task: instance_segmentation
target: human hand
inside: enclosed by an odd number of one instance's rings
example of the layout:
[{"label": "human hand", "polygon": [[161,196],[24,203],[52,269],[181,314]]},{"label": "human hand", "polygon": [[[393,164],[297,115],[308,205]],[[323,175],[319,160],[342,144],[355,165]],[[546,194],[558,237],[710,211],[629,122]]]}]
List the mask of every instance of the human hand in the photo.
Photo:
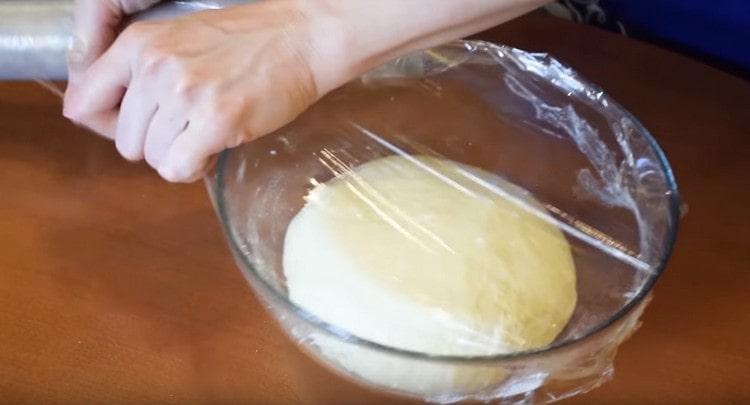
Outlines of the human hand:
[{"label": "human hand", "polygon": [[69,55],[69,81],[77,82],[91,63],[100,57],[113,42],[123,18],[129,15],[147,9],[162,0],[76,0],[74,7],[74,29],[75,45]]},{"label": "human hand", "polygon": [[[416,49],[426,48],[482,30],[526,12],[549,0],[390,0],[368,1],[334,0],[274,0],[255,3],[223,10],[206,11],[169,21],[136,23],[125,30],[97,61],[79,72],[73,72],[65,98],[64,115],[115,141],[120,154],[131,160],[144,159],[166,179],[172,181],[191,181],[201,176],[216,153],[274,131],[290,121],[324,94],[387,60]],[[107,47],[123,14],[154,4],[154,0],[132,0],[128,8],[108,8],[103,5],[125,4],[126,0],[79,0],[77,19],[82,38],[88,38],[88,54],[95,55]],[[94,27],[84,27],[89,18]]]},{"label": "human hand", "polygon": [[118,151],[129,160],[144,159],[167,180],[177,182],[191,181],[201,177],[214,154],[275,130],[287,123],[318,99],[319,93],[310,62],[314,58],[316,43],[313,23],[299,8],[300,2],[278,0],[252,4],[224,10],[206,11],[167,21],[136,23],[127,28],[115,41],[109,49],[69,86],[65,99],[65,116],[115,141]]}]

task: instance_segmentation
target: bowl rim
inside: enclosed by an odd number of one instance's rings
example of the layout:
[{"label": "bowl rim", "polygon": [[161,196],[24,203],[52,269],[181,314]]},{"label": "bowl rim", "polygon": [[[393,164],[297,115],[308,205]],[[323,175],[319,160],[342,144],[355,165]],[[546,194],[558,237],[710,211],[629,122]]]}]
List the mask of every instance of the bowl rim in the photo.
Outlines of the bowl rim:
[{"label": "bowl rim", "polygon": [[[596,335],[622,319],[647,297],[662,274],[673,252],[679,227],[681,200],[674,173],[662,149],[651,134],[632,114],[597,87],[575,73],[572,69],[568,68],[568,74],[575,75],[577,80],[589,90],[594,89],[600,91],[599,98],[607,103],[607,107],[616,110],[625,118],[629,119],[632,124],[643,136],[651,150],[657,158],[668,187],[667,197],[669,201],[669,228],[663,241],[665,248],[652,272],[637,293],[604,321],[591,328],[580,336],[563,340],[540,348],[516,352],[487,355],[439,355],[393,347],[361,338],[337,326],[323,320],[291,301],[260,275],[241,249],[227,214],[227,207],[223,196],[225,187],[225,168],[233,149],[228,149],[220,153],[215,170],[215,175],[207,178],[209,194],[216,207],[222,228],[235,258],[242,272],[256,282],[252,286],[261,286],[264,291],[270,293],[273,300],[283,305],[285,310],[290,311],[315,328],[343,341],[379,351],[415,359],[449,362],[491,362],[516,360],[545,354],[580,343]],[[482,41],[455,41],[452,44],[498,48],[505,52],[514,51],[526,52],[509,47]]]}]

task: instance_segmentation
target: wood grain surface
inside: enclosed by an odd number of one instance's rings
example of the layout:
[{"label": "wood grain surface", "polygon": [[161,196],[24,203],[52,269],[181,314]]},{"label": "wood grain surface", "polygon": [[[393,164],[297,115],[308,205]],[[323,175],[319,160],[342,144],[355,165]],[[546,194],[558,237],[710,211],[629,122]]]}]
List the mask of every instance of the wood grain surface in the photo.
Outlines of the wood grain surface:
[{"label": "wood grain surface", "polygon": [[[106,403],[161,402],[174,403],[219,402],[313,404],[404,403],[408,401],[352,384],[321,368],[289,342],[252,294],[232,260],[202,184],[168,185],[142,164],[130,164],[118,157],[112,144],[71,125],[60,116],[60,101],[33,83],[0,83],[0,403]],[[672,260],[657,286],[642,327],[619,351],[614,380],[594,391],[566,403],[750,404],[750,181],[750,83],[659,48],[591,28],[541,16],[527,16],[486,33],[482,37],[529,50],[548,52],[567,63],[611,94],[644,123],[665,149],[689,207]]]}]

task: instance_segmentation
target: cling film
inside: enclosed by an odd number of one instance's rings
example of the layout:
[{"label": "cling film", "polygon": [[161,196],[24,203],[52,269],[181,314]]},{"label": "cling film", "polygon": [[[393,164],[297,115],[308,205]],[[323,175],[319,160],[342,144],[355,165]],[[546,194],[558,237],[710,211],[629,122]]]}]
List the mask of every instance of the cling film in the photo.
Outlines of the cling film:
[{"label": "cling film", "polygon": [[[221,154],[216,169],[205,182],[239,267],[286,332],[306,351],[336,371],[364,383],[433,402],[476,400],[509,403],[549,402],[590,390],[610,378],[615,350],[635,329],[674,244],[681,203],[669,164],[653,137],[636,119],[606,93],[551,56],[480,41],[460,41],[403,56],[372,71],[332,92],[283,129]],[[67,76],[65,57],[72,47],[70,2],[31,6],[8,0],[0,3],[0,45],[0,79],[32,79],[62,98],[59,83]],[[222,8],[247,1],[178,1],[165,3],[129,21],[172,17],[195,11]]]},{"label": "cling film", "polygon": [[478,41],[461,41],[399,58],[334,91],[286,127],[249,144],[224,152],[207,185],[240,268],[290,335],[314,357],[343,374],[372,385],[435,402],[452,402],[469,399],[507,403],[552,401],[592,389],[611,377],[615,348],[635,330],[653,284],[661,272],[674,242],[680,202],[668,162],[650,134],[626,111],[602,91],[550,56]]}]

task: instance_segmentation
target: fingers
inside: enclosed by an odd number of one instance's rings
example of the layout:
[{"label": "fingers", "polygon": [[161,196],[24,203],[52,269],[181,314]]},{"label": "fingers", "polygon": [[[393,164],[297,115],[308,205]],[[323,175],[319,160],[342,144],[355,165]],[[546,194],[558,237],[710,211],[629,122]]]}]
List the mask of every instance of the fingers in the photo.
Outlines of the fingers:
[{"label": "fingers", "polygon": [[[120,18],[120,11],[108,0],[79,0],[75,2],[74,15],[74,33],[75,41],[74,46],[68,56],[69,76],[68,87],[65,94],[63,115],[110,139],[114,139],[117,122],[117,112],[112,108],[96,108],[93,112],[89,108],[92,99],[87,95],[88,83],[103,84],[99,82],[92,82],[87,73],[90,67],[99,56],[103,54],[114,38],[116,28]],[[111,87],[108,96],[103,105],[116,105],[123,94],[125,82],[122,71],[118,69],[113,71],[115,77],[103,83],[110,83],[114,81],[120,84]],[[111,61],[104,67],[97,70],[102,73],[110,71]],[[99,73],[96,78],[103,76]]]},{"label": "fingers", "polygon": [[146,135],[153,117],[157,112],[158,106],[156,96],[153,91],[149,91],[149,85],[142,77],[131,82],[130,86],[127,90],[121,104],[117,126],[116,145],[117,149],[122,156],[129,160],[134,161],[143,159]]},{"label": "fingers", "polygon": [[69,68],[69,80],[75,83],[79,82],[81,76],[90,65],[104,52],[114,39],[116,29],[121,17],[121,10],[108,0],[77,0],[74,5],[74,26],[73,31],[75,43],[68,60]]},{"label": "fingers", "polygon": [[75,101],[74,107],[89,111],[99,111],[110,110],[118,105],[131,78],[131,68],[140,51],[140,35],[121,35],[112,46],[97,60],[91,65],[81,77],[82,81],[81,86],[75,86],[71,95],[76,97],[70,101]]},{"label": "fingers", "polygon": [[147,132],[144,148],[145,159],[150,166],[158,170],[160,164],[175,139],[183,132],[187,129],[188,124],[183,114],[172,106],[168,105],[161,105],[152,120]]},{"label": "fingers", "polygon": [[205,131],[205,126],[194,125],[191,123],[184,132],[179,135],[174,141],[159,164],[158,169],[159,174],[166,180],[172,182],[188,182],[196,180],[212,163],[212,156],[224,150],[227,146],[224,141],[228,138],[222,134],[213,134]]},{"label": "fingers", "polygon": [[110,139],[115,139],[118,109],[132,76],[131,67],[137,59],[145,37],[140,26],[133,26],[130,34],[120,36],[110,48],[83,73],[77,79],[78,83],[70,83],[66,92],[64,102],[63,115],[72,120],[85,126]]},{"label": "fingers", "polygon": [[69,80],[74,83],[78,82],[85,71],[96,59],[104,53],[114,40],[123,16],[144,10],[159,2],[161,0],[76,0],[74,4],[74,19],[73,32],[75,40],[75,44],[69,55],[68,63],[69,67]]},{"label": "fingers", "polygon": [[81,78],[79,84],[69,84],[64,100],[63,115],[73,121],[83,125],[108,138],[114,139],[117,121],[118,107],[129,83],[130,73],[126,58],[108,51],[103,57],[93,64]]},{"label": "fingers", "polygon": [[[290,39],[286,21],[288,10],[267,20],[262,12],[270,13],[274,9],[254,8],[260,15],[248,12],[246,17],[253,23],[238,25],[234,13],[206,13],[197,18],[184,18],[161,22],[141,22],[130,26],[108,46],[113,37],[116,23],[131,8],[155,3],[151,0],[78,0],[77,31],[87,47],[97,53],[104,52],[92,63],[81,64],[87,67],[77,75],[66,93],[64,114],[73,120],[115,140],[119,152],[130,160],[144,159],[167,180],[178,182],[190,181],[201,175],[212,163],[212,157],[224,149],[273,131],[291,120],[314,100],[314,83],[296,46]],[[300,30],[299,39],[300,46],[306,46],[305,30]],[[242,35],[226,35],[236,31]]]}]

